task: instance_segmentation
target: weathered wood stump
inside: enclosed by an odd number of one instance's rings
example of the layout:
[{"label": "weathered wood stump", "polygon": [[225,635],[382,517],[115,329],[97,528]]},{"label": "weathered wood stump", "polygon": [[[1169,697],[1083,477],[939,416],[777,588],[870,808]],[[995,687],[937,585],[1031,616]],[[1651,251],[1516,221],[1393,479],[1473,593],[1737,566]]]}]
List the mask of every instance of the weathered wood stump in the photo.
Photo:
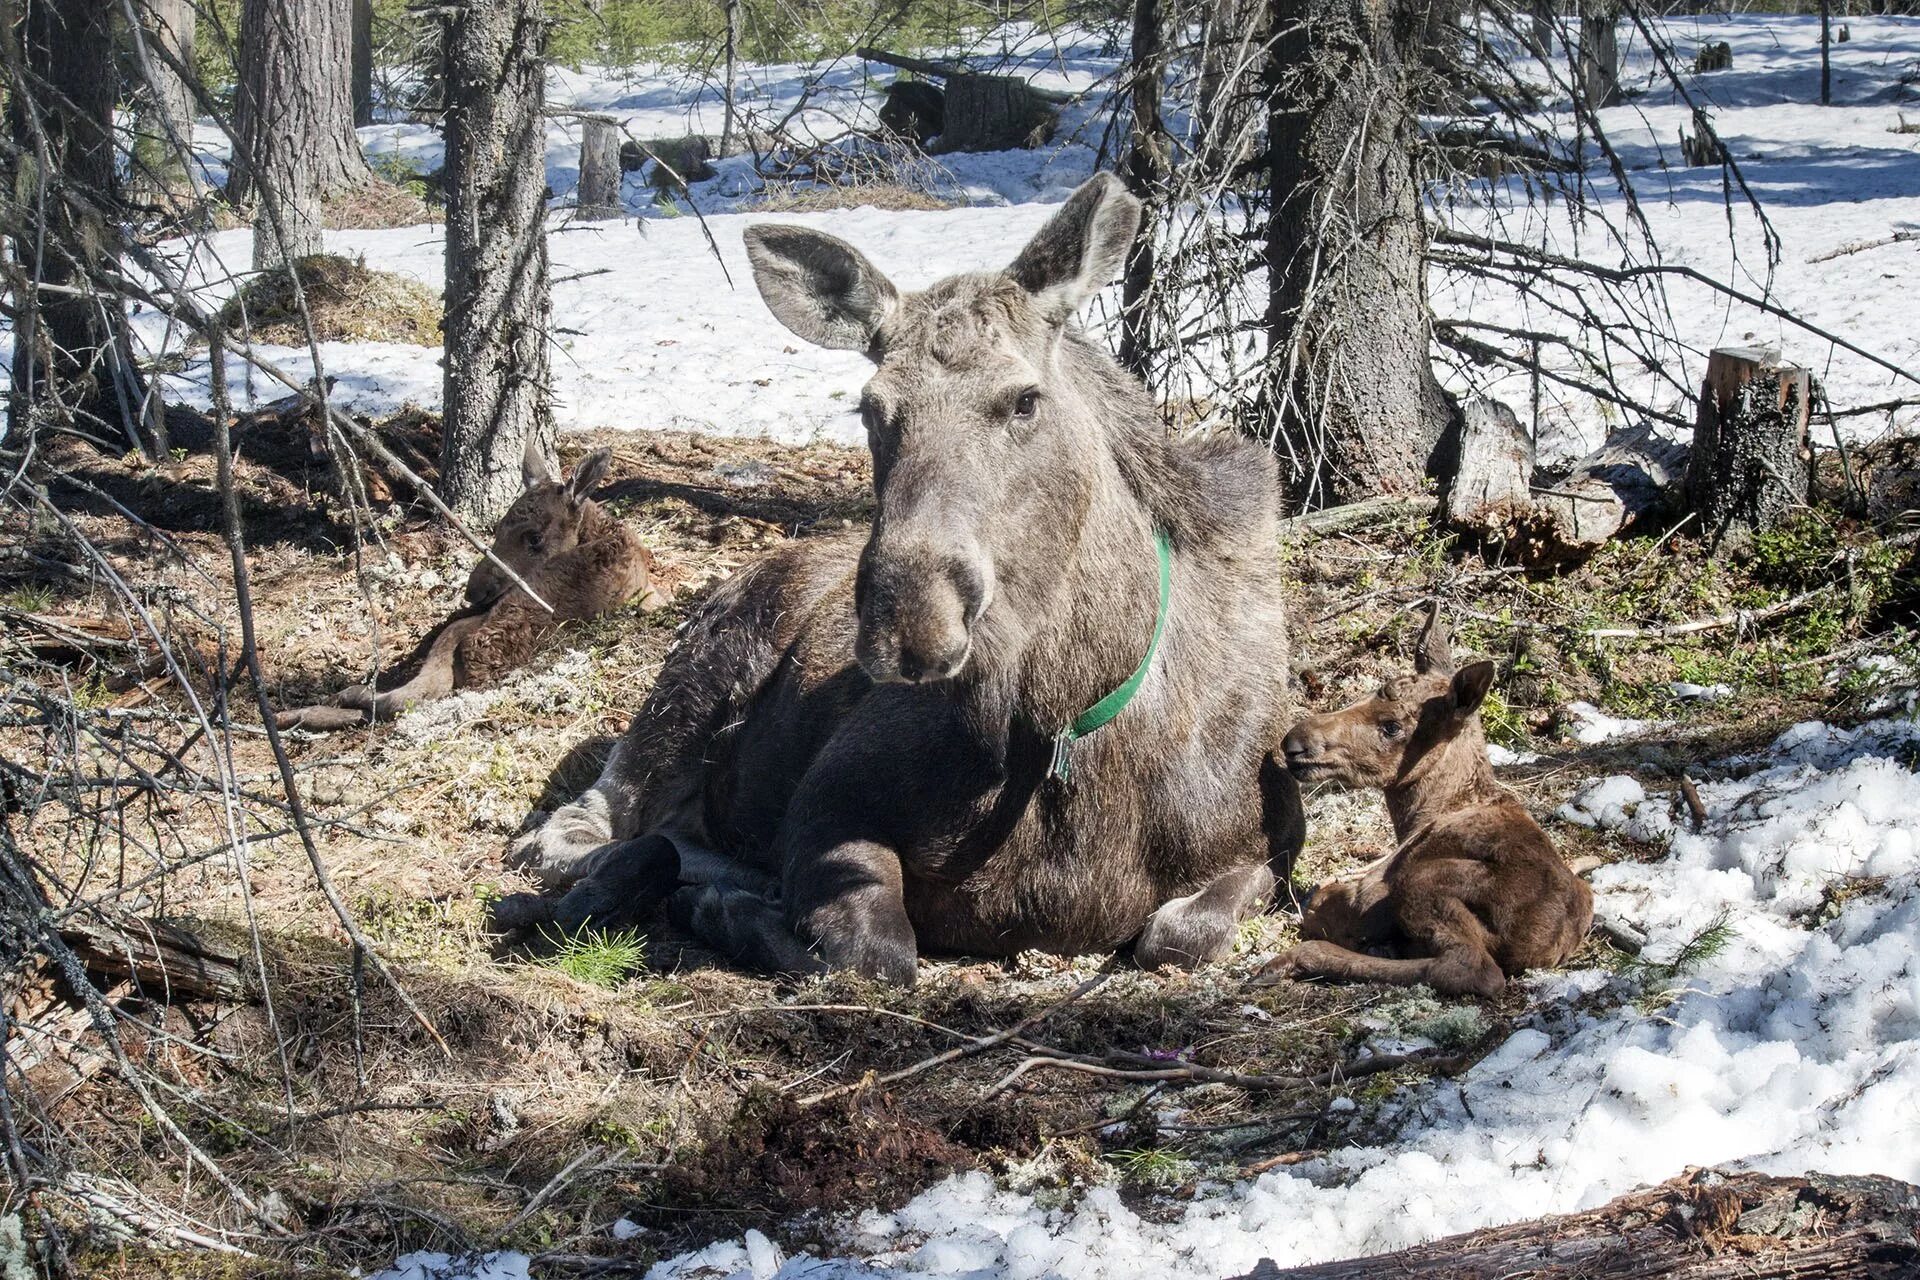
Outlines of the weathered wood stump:
[{"label": "weathered wood stump", "polygon": [[613,118],[595,115],[583,117],[578,186],[576,194],[576,216],[583,220],[598,220],[621,217],[624,211],[621,200],[622,158],[617,122]]},{"label": "weathered wood stump", "polygon": [[1679,146],[1684,165],[1688,167],[1718,166],[1724,159],[1724,147],[1713,137],[1706,134],[1689,134],[1683,128],[1679,133]]},{"label": "weathered wood stump", "polygon": [[976,152],[1038,147],[1050,139],[1058,119],[1057,112],[1022,79],[1004,76],[957,74],[947,80],[943,129],[938,148],[941,152]]},{"label": "weathered wood stump", "polygon": [[1461,1280],[1498,1277],[1502,1280],[1690,1280],[1903,1280],[1920,1274],[1920,1188],[1885,1177],[1809,1175],[1793,1178],[1702,1170],[1618,1198],[1597,1209],[1452,1236],[1395,1254],[1284,1269],[1264,1260],[1245,1280]]},{"label": "weathered wood stump", "polygon": [[1716,546],[1738,546],[1756,533],[1774,527],[1788,512],[1807,504],[1811,484],[1810,455],[1807,436],[1812,390],[1812,376],[1804,369],[1780,364],[1766,352],[1725,347],[1711,353],[1697,413],[1695,435],[1686,479],[1687,503],[1697,519],[1700,534]]},{"label": "weathered wood stump", "polygon": [[1510,561],[1535,569],[1567,568],[1588,558],[1609,540],[1663,515],[1674,506],[1676,483],[1684,466],[1686,448],[1643,427],[1616,429],[1600,449],[1568,467],[1536,471],[1533,441],[1509,407],[1481,399],[1464,407],[1456,467],[1442,488],[1440,515],[1446,524]]},{"label": "weathered wood stump", "polygon": [[1725,41],[1706,43],[1699,50],[1694,61],[1694,69],[1696,73],[1704,73],[1731,70],[1733,65],[1733,57],[1730,43]]}]

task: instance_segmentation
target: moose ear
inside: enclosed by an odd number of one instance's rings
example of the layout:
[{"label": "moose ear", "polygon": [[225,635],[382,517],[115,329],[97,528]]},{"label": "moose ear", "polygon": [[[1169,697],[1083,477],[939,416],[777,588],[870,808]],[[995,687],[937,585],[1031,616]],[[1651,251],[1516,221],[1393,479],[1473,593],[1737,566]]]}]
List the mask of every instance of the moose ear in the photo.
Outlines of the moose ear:
[{"label": "moose ear", "polygon": [[1431,605],[1427,619],[1416,640],[1414,659],[1416,672],[1423,674],[1431,673],[1444,675],[1452,673],[1455,667],[1449,633],[1443,620],[1440,602],[1436,599]]},{"label": "moose ear", "polygon": [[1011,278],[1040,301],[1054,323],[1062,322],[1120,273],[1141,221],[1141,205],[1111,173],[1098,173],[1078,189],[1032,239],[1006,271]]},{"label": "moose ear", "polygon": [[1495,673],[1494,663],[1482,660],[1469,665],[1454,675],[1451,690],[1451,697],[1456,715],[1463,718],[1471,716],[1479,711],[1491,687]]},{"label": "moose ear", "polygon": [[610,465],[611,451],[609,447],[602,447],[592,451],[581,460],[567,484],[568,496],[574,503],[583,500],[599,484],[606,474]]},{"label": "moose ear", "polygon": [[898,304],[898,293],[892,282],[855,248],[834,236],[804,228],[780,225],[762,225],[749,228],[744,237],[757,288],[773,315],[800,338],[831,349],[870,351],[882,325]]},{"label": "moose ear", "polygon": [[542,483],[558,483],[559,476],[548,448],[537,439],[530,437],[524,449],[522,463],[523,486],[529,490]]}]

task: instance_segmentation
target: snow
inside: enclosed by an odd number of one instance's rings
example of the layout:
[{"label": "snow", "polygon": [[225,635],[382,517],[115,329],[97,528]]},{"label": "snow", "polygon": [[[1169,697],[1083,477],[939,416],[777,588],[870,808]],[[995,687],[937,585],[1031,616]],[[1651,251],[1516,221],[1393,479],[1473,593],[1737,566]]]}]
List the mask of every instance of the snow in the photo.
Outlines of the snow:
[{"label": "snow", "polygon": [[1618,739],[1637,737],[1664,727],[1666,722],[1612,716],[1590,703],[1577,700],[1566,707],[1563,714],[1563,732],[1582,745],[1597,745]]},{"label": "snow", "polygon": [[[1037,151],[939,157],[908,176],[971,207],[931,213],[862,208],[808,214],[739,212],[760,187],[745,156],[717,162],[718,176],[693,188],[698,220],[630,174],[623,193],[628,220],[573,222],[569,197],[577,178],[577,121],[556,115],[546,129],[554,290],[553,383],[566,429],[684,429],[796,441],[860,441],[853,397],[866,368],[860,356],[807,348],[770,319],[750,284],[740,238],[744,227],[766,218],[818,227],[856,243],[906,287],[1004,262],[1094,165],[1117,54],[1090,37],[1059,39],[1021,27],[1008,40],[1013,62],[1043,85],[1095,92],[1065,111],[1057,141]],[[1655,83],[1644,39],[1622,27],[1626,83],[1645,92],[1601,115],[1622,164],[1632,173],[1663,264],[1690,267],[1774,300],[1909,370],[1920,371],[1920,326],[1895,323],[1920,272],[1920,242],[1902,242],[1819,263],[1813,257],[1920,225],[1920,137],[1889,132],[1919,93],[1902,79],[1920,59],[1920,21],[1851,17],[1852,41],[1834,47],[1835,107],[1817,106],[1817,20],[1754,14],[1675,19],[1668,24],[1683,54],[1711,38],[1731,43],[1735,70],[1687,78],[1689,93],[1710,112],[1765,208],[1783,256],[1767,267],[1760,225],[1748,211],[1724,212],[1719,169],[1680,167],[1673,143],[1689,109],[1673,90]],[[1893,400],[1912,390],[1880,366],[1693,282],[1672,278],[1645,303],[1669,314],[1679,345],[1608,356],[1622,385],[1676,418],[1688,420],[1708,349],[1721,345],[1767,346],[1814,369],[1836,407]],[[718,131],[717,100],[680,71],[648,66],[627,72],[553,71],[550,105],[610,114],[640,140]],[[1436,268],[1430,285],[1437,315],[1504,327],[1573,335],[1619,313],[1597,287],[1536,297]],[[321,357],[347,407],[371,413],[440,402],[438,350],[385,344],[323,345]],[[1617,267],[1627,260],[1595,220],[1575,221],[1559,201],[1488,213],[1485,183],[1435,196],[1435,217],[1463,232],[1489,232]],[[848,57],[820,67],[747,67],[743,96],[750,108],[787,111],[815,78],[826,92],[814,120],[866,121],[876,105],[864,64]],[[444,272],[438,227],[329,232],[328,248],[438,285]],[[1621,421],[1614,407],[1547,381],[1539,391],[1542,458],[1584,453]],[[440,165],[439,142],[426,125],[384,122],[361,131],[369,152],[428,171]],[[248,231],[211,236],[197,268],[211,300],[229,293],[250,259]],[[1445,371],[1451,389],[1531,407],[1534,389],[1524,375],[1478,368]],[[1626,213],[1600,155],[1588,146],[1589,175],[1599,212],[1618,224]],[[204,402],[207,362],[191,352],[168,392]],[[138,327],[150,351],[178,351],[179,337],[150,315]],[[198,135],[209,175],[224,173],[223,143],[204,126]],[[265,351],[302,381],[313,372],[304,350]],[[1874,437],[1889,426],[1885,415],[1842,419],[1849,436]],[[1563,135],[1574,129],[1564,100],[1548,103],[1540,120]],[[1593,371],[1547,347],[1549,366],[1585,380]],[[276,383],[255,379],[263,399],[285,393]]]},{"label": "snow", "polygon": [[445,1253],[422,1251],[401,1256],[390,1269],[375,1273],[370,1280],[530,1280],[530,1258],[524,1253],[505,1251],[484,1255],[449,1255]]}]

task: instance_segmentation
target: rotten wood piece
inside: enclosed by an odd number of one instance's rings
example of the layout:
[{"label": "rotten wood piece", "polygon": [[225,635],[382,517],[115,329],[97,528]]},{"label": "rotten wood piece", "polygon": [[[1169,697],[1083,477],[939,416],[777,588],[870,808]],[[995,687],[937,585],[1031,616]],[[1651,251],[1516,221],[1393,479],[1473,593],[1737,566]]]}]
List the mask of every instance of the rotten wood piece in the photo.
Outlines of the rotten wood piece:
[{"label": "rotten wood piece", "polygon": [[182,927],[151,919],[129,920],[115,925],[96,919],[72,919],[60,926],[60,936],[92,974],[133,984],[134,993],[153,1001],[206,1000],[235,1001],[247,999],[248,987],[240,951],[206,939]]},{"label": "rotten wood piece", "polygon": [[1920,1188],[1886,1177],[1814,1175],[1791,1178],[1697,1170],[1582,1213],[1544,1218],[1453,1236],[1389,1255],[1287,1268],[1265,1260],[1242,1280],[1368,1280],[1389,1275],[1401,1280],[1460,1280],[1498,1277],[1502,1280],[1736,1280],[1904,1280],[1920,1274]]},{"label": "rotten wood piece", "polygon": [[975,152],[1038,147],[1050,139],[1058,122],[1057,106],[1073,101],[1073,95],[1036,87],[1020,77],[977,73],[959,64],[908,57],[873,48],[858,49],[860,57],[919,74],[946,80],[943,122],[936,150],[940,152]]},{"label": "rotten wood piece", "polygon": [[1812,377],[1806,369],[1779,363],[1777,357],[1755,349],[1723,348],[1712,351],[1700,398],[1686,482],[1687,501],[1702,534],[1717,548],[1739,546],[1756,533],[1775,527],[1788,512],[1807,505],[1812,479],[1808,426],[1813,393]]},{"label": "rotten wood piece", "polygon": [[1532,439],[1512,411],[1498,402],[1481,400],[1468,403],[1463,412],[1455,466],[1442,491],[1441,517],[1446,524],[1527,568],[1565,568],[1582,562],[1611,539],[1669,516],[1688,450],[1645,425],[1615,430],[1598,450],[1566,468],[1536,470]]}]

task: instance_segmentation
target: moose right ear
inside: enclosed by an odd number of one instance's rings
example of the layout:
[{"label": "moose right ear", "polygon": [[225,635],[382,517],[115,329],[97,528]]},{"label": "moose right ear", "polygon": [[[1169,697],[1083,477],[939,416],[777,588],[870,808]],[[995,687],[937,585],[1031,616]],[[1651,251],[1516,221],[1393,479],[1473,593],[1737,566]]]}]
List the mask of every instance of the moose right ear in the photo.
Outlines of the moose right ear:
[{"label": "moose right ear", "polygon": [[1415,670],[1421,674],[1451,674],[1455,667],[1450,638],[1443,620],[1440,602],[1436,599],[1432,602],[1427,620],[1417,637],[1414,658]]},{"label": "moose right ear", "polygon": [[898,305],[898,292],[889,279],[854,247],[834,236],[804,228],[780,225],[761,225],[748,228],[744,237],[756,285],[774,317],[801,338],[829,349],[870,351],[883,324]]}]

